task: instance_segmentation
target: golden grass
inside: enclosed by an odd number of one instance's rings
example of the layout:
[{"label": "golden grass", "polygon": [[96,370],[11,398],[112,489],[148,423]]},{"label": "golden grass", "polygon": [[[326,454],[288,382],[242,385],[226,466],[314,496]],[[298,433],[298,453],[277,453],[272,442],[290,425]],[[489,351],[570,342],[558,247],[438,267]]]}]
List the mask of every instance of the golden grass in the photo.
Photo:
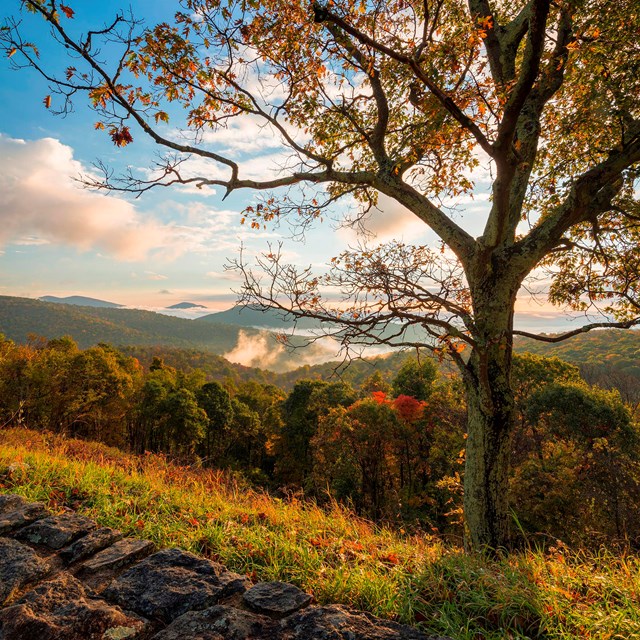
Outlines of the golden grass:
[{"label": "golden grass", "polygon": [[339,602],[407,623],[417,623],[431,631],[466,640],[516,638],[640,638],[640,561],[636,555],[571,551],[560,545],[546,552],[530,550],[492,561],[467,555],[433,537],[412,535],[371,524],[334,503],[328,509],[295,499],[278,499],[248,487],[245,483],[224,473],[175,465],[162,456],[132,456],[106,446],[27,430],[7,429],[0,431],[0,492],[14,492],[47,503],[54,511],[68,505],[108,526],[116,527],[133,536],[150,539],[162,546],[176,545],[222,562],[229,568],[261,580],[287,580],[314,594],[318,602]]}]

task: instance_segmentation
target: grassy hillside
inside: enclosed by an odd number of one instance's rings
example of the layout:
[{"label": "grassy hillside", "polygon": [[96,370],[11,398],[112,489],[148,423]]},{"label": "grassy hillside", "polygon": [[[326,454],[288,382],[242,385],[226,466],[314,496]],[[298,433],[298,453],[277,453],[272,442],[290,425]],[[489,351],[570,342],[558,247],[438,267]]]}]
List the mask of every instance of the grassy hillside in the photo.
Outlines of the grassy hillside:
[{"label": "grassy hillside", "polygon": [[56,511],[68,505],[106,525],[120,528],[130,535],[151,539],[160,545],[178,545],[223,562],[232,569],[260,579],[284,579],[311,591],[319,602],[341,602],[409,623],[422,623],[429,629],[461,640],[611,638],[640,637],[640,561],[636,555],[588,554],[573,552],[562,546],[550,547],[546,554],[531,549],[493,562],[463,555],[459,549],[427,536],[375,527],[335,506],[327,511],[292,498],[282,501],[240,486],[220,473],[179,467],[156,455],[136,458],[99,445],[19,429],[0,430],[0,490],[47,502]]},{"label": "grassy hillside", "polygon": [[[0,296],[0,331],[8,338],[20,343],[26,342],[30,333],[50,339],[70,335],[82,349],[103,342],[118,345],[163,345],[176,347],[195,348],[221,353],[231,350],[237,343],[239,329],[231,325],[210,323],[196,323],[192,321],[141,310],[75,306],[66,304],[50,303],[24,298]],[[260,332],[250,329],[242,329],[247,334],[256,336]]]}]

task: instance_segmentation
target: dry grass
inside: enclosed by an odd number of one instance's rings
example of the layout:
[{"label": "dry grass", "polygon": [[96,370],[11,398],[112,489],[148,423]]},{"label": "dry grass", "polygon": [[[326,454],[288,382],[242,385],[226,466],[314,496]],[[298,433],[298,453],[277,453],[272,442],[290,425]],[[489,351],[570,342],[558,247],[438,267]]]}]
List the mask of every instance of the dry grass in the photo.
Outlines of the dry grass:
[{"label": "dry grass", "polygon": [[284,501],[256,491],[224,473],[176,466],[161,456],[134,457],[105,446],[26,430],[0,430],[0,492],[17,492],[30,499],[44,501],[54,510],[68,505],[108,526],[118,527],[130,535],[150,539],[162,546],[178,545],[220,561],[232,569],[261,580],[276,579],[290,581],[313,593],[319,602],[342,602],[387,618],[420,625],[432,631],[467,640],[517,638],[571,638],[624,639],[640,637],[640,560],[634,555],[617,556],[605,551],[599,553],[575,552],[559,546],[546,553],[531,550],[494,561],[463,555],[459,549],[447,547],[436,538],[411,536],[399,531],[377,527],[335,504],[326,509],[292,498]]}]

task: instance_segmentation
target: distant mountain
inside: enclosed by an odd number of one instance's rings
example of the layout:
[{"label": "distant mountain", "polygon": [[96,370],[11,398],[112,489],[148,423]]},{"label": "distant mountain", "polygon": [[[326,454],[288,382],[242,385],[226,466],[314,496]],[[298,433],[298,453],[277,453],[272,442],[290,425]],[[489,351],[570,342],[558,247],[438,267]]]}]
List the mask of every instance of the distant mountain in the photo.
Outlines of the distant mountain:
[{"label": "distant mountain", "polygon": [[272,329],[282,329],[291,328],[295,326],[300,329],[315,329],[323,326],[318,320],[306,318],[298,319],[279,311],[275,310],[262,311],[240,306],[235,306],[225,311],[209,314],[198,318],[195,322],[214,322],[218,323],[231,324],[244,327],[258,327]]},{"label": "distant mountain", "polygon": [[206,306],[193,303],[189,302],[182,302],[166,307],[168,309],[190,309],[201,308],[205,310]]},{"label": "distant mountain", "polygon": [[[236,306],[226,311],[201,316],[196,322],[212,322],[230,324],[242,327],[260,328],[272,331],[290,333],[300,339],[291,341],[298,346],[304,342],[304,336],[314,335],[318,336],[326,334],[338,334],[341,328],[339,323],[324,322],[311,318],[297,318],[278,310],[259,311],[248,307]],[[387,339],[389,348],[397,347],[401,342],[412,343],[424,341],[428,343],[432,341],[422,327],[416,324],[404,325],[397,323],[380,323],[378,335]],[[362,337],[360,341],[361,345],[372,345],[376,343],[372,340]]]},{"label": "distant mountain", "polygon": [[54,296],[43,296],[38,300],[45,302],[80,306],[104,308],[121,308],[125,305],[118,304],[89,297],[81,296],[70,296],[62,298]]},{"label": "distant mountain", "polygon": [[119,308],[76,306],[69,304],[57,304],[24,298],[0,296],[0,333],[20,344],[26,342],[32,334],[50,339],[70,335],[83,349],[103,341],[115,346],[130,345],[158,345],[198,349],[219,354],[225,353],[235,348],[241,333],[248,338],[263,336],[261,331],[214,323],[199,323],[189,320],[147,311]]}]

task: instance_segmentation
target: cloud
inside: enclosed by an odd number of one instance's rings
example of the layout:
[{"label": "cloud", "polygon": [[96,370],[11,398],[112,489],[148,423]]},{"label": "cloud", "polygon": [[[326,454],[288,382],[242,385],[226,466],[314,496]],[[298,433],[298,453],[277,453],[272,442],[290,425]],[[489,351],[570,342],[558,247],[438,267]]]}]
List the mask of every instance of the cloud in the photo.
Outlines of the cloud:
[{"label": "cloud", "polygon": [[168,278],[167,276],[156,273],[152,271],[144,271],[145,275],[146,275],[148,280],[167,280]]},{"label": "cloud", "polygon": [[39,244],[60,244],[74,247],[81,251],[98,250],[124,260],[142,260],[149,252],[170,246],[177,251],[173,225],[164,224],[149,216],[141,216],[132,203],[117,197],[94,193],[82,188],[73,178],[87,172],[84,166],[74,158],[72,149],[52,137],[31,141],[16,140],[0,134],[0,246],[10,244],[32,245]]},{"label": "cloud", "polygon": [[246,154],[254,154],[281,149],[283,145],[281,135],[275,128],[256,117],[247,117],[232,119],[227,127],[222,127],[212,132],[205,132],[203,139],[206,143],[215,145],[219,152],[229,156],[236,157]]},{"label": "cloud", "polygon": [[238,335],[238,341],[234,349],[224,354],[223,357],[233,363],[238,363],[246,366],[264,368],[274,367],[273,366],[284,352],[284,347],[274,341],[273,336],[268,334],[262,334],[258,336],[249,336],[245,331],[240,331]]},{"label": "cloud", "polygon": [[254,367],[280,372],[290,371],[305,365],[314,365],[334,359],[339,348],[338,343],[329,338],[323,338],[295,351],[295,356],[291,351],[276,341],[273,333],[266,332],[252,336],[241,330],[238,335],[238,340],[234,349],[222,355],[231,362],[241,364],[245,366]]},{"label": "cloud", "polygon": [[[390,197],[379,194],[377,208],[373,209],[364,222],[364,228],[373,236],[372,240],[379,244],[393,240],[406,240],[415,243],[418,238],[429,232],[428,227],[412,213],[402,205]],[[360,236],[355,229],[348,227],[340,228],[340,235],[349,243],[355,243]]]}]

